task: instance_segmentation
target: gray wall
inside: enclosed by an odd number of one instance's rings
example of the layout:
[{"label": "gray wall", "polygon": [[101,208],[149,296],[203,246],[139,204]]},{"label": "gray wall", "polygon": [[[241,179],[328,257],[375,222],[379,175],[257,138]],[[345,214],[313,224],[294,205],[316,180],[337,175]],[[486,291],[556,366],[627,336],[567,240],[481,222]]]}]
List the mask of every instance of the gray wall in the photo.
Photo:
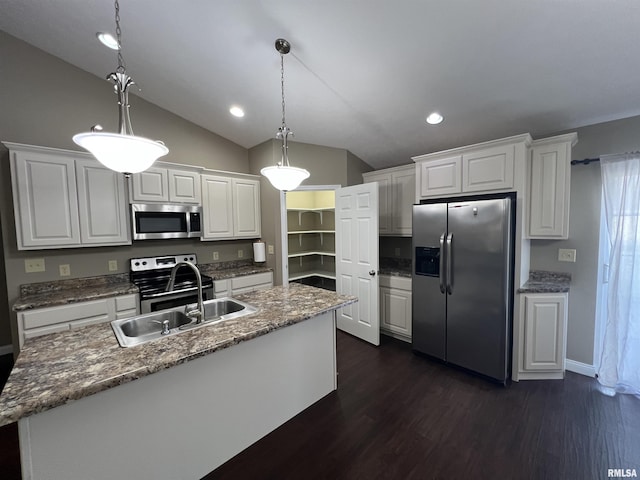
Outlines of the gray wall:
[{"label": "gray wall", "polygon": [[[0,31],[0,58],[2,62],[2,87],[0,91],[0,140],[75,150],[82,150],[71,141],[72,135],[88,129],[98,122],[108,131],[115,131],[117,122],[116,98],[109,82],[88,73]],[[10,311],[10,307],[17,297],[19,284],[61,279],[58,275],[58,264],[70,263],[72,278],[108,274],[107,263],[110,259],[118,260],[119,272],[128,272],[127,261],[131,257],[196,252],[201,263],[211,263],[213,250],[220,252],[220,261],[237,259],[237,249],[243,249],[245,259],[252,256],[251,243],[246,241],[231,242],[165,241],[136,242],[134,246],[30,251],[20,253],[16,248],[8,152],[0,147],[0,219],[3,253],[0,263],[0,345],[11,344],[11,330],[15,331],[15,316]],[[139,98],[131,96],[131,113],[134,130],[137,134],[163,140],[171,151],[163,160],[172,162],[202,166],[221,170],[249,173],[248,150]],[[47,272],[26,274],[24,270],[24,258],[45,257]]]},{"label": "gray wall", "polygon": [[[330,147],[293,142],[289,144],[289,159],[292,166],[304,168],[310,172],[310,177],[302,184],[307,185],[335,185],[346,186],[362,183],[362,173],[372,170],[370,166],[347,150]],[[282,266],[281,257],[282,253],[280,207],[280,192],[274,189],[266,178],[262,178],[261,183],[262,211],[262,239],[269,245],[274,245],[274,255],[267,255],[267,265],[274,268],[274,281],[277,285],[282,283]],[[275,139],[271,139],[249,150],[249,161],[251,173],[258,174],[263,167],[274,165],[281,159],[281,142]]]},{"label": "gray wall", "polygon": [[[567,358],[590,365],[594,363],[593,350],[595,332],[600,213],[601,207],[601,176],[599,163],[586,165],[577,165],[572,167],[569,240],[563,241],[531,241],[531,269],[571,272],[572,280],[569,298],[569,312],[567,342]],[[602,155],[640,150],[640,116],[589,126],[573,130],[578,133],[578,143],[573,149],[572,155],[573,159],[593,158]],[[575,248],[577,252],[575,263],[557,262],[558,248]]]}]

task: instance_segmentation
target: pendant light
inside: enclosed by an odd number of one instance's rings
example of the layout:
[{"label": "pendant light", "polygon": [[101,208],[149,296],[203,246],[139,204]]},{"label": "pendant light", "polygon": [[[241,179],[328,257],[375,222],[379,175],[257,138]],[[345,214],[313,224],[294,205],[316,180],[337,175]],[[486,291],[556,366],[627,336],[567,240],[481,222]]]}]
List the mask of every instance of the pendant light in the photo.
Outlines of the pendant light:
[{"label": "pendant light", "polygon": [[148,169],[158,158],[167,154],[169,150],[162,142],[133,135],[129,113],[128,90],[135,82],[126,72],[122,51],[120,20],[119,11],[119,1],[115,0],[115,15],[118,50],[118,65],[116,71],[108,75],[107,79],[113,82],[115,92],[118,96],[119,120],[119,133],[102,132],[102,128],[99,124],[92,127],[90,132],[80,133],[73,136],[73,141],[90,152],[103,164],[110,169],[119,172],[125,173],[126,176]]},{"label": "pendant light", "polygon": [[284,55],[290,52],[290,45],[288,41],[283,39],[277,39],[275,43],[275,48],[280,53],[281,73],[282,122],[282,125],[276,133],[276,138],[282,139],[282,156],[281,160],[277,165],[268,167],[261,169],[261,174],[267,178],[276,189],[284,191],[295,190],[300,184],[304,180],[310,176],[307,170],[290,166],[288,158],[288,136],[294,134],[287,126],[285,120],[284,72]]}]

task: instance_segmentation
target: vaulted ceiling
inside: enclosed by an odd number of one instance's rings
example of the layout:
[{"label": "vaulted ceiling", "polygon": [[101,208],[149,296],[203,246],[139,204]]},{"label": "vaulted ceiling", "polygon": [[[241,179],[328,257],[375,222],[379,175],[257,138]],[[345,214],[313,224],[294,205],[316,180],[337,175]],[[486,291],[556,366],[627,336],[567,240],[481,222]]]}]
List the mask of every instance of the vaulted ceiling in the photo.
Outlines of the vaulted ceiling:
[{"label": "vaulted ceiling", "polygon": [[[139,96],[248,148],[272,138],[281,121],[279,56],[274,47],[275,38],[284,37],[292,43],[291,53],[285,57],[285,84],[288,122],[297,141],[346,148],[376,168],[409,163],[411,156],[530,131],[534,138],[576,127],[640,114],[640,2],[633,0],[438,0],[325,0],[321,1],[247,0],[122,0],[120,7],[126,68],[142,88]],[[96,31],[115,31],[114,6],[109,0],[0,0],[0,29],[102,78],[116,67],[116,54],[96,41]],[[430,127],[424,119],[434,109],[445,115],[444,123]],[[241,120],[228,114],[230,105],[240,104],[247,114]]]}]

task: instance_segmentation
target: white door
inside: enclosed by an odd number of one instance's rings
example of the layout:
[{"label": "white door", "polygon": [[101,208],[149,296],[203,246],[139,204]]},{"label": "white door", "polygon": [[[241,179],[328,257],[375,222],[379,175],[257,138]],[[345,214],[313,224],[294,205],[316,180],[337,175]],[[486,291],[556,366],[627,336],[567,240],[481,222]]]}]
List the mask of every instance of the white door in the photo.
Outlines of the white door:
[{"label": "white door", "polygon": [[358,296],[358,302],[339,310],[337,324],[338,328],[375,345],[379,345],[379,291],[378,272],[379,268],[378,237],[378,187],[376,183],[366,183],[336,190],[336,287],[339,294]]}]

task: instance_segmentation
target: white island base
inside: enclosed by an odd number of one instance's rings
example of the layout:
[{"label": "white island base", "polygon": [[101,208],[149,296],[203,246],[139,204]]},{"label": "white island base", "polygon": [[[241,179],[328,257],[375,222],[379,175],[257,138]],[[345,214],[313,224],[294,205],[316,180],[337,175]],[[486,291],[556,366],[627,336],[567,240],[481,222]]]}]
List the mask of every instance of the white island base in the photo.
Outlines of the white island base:
[{"label": "white island base", "polygon": [[19,420],[20,443],[23,478],[55,480],[132,478],[139,479],[197,479],[207,474],[294,416],[337,388],[335,349],[335,310],[278,330],[197,359],[44,412]]}]

